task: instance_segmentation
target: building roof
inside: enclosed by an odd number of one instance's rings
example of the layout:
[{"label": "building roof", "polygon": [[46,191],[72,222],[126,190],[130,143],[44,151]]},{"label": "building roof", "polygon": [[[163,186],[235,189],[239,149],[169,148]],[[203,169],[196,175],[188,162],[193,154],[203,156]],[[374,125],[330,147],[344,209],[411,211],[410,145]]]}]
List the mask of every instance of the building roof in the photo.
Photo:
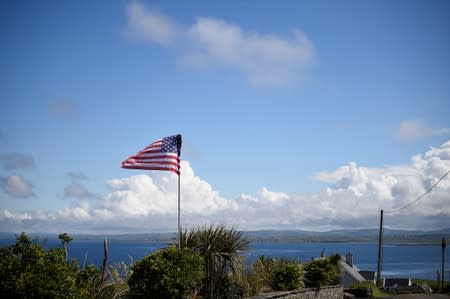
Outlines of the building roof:
[{"label": "building roof", "polygon": [[384,286],[387,287],[391,287],[396,285],[400,287],[406,287],[411,285],[411,280],[408,278],[385,278],[384,281]]},{"label": "building roof", "polygon": [[340,264],[344,272],[351,276],[354,280],[361,282],[366,280],[366,278],[362,276],[359,272],[359,270],[355,265],[351,266],[343,260],[342,259]]},{"label": "building roof", "polygon": [[367,280],[370,281],[374,281],[375,279],[375,273],[377,272],[373,271],[366,271],[362,270],[358,272]]}]

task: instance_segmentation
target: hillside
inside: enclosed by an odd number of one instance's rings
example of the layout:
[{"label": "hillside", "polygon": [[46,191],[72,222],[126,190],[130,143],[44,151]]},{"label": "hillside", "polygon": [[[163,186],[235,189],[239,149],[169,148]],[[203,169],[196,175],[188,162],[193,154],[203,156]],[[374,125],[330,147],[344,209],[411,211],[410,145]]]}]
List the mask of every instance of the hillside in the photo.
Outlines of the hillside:
[{"label": "hillside", "polygon": [[[306,242],[310,243],[329,242],[378,242],[378,229],[336,230],[322,232],[299,230],[269,230],[247,231],[242,232],[253,242],[282,243],[295,243]],[[450,228],[446,228],[441,230],[429,231],[415,230],[413,231],[384,229],[384,244],[409,245],[415,244],[440,245],[442,237],[450,238]],[[162,242],[167,243],[172,242],[176,243],[176,235],[172,232],[167,233],[128,234],[107,235],[108,240],[126,240],[132,242],[145,240],[152,243]],[[80,235],[74,234],[73,236],[78,240],[85,240],[103,238],[105,235]],[[0,239],[14,239],[17,233],[0,232]],[[48,238],[49,239],[56,238],[56,235],[44,233],[30,235],[37,235],[42,239]]]}]

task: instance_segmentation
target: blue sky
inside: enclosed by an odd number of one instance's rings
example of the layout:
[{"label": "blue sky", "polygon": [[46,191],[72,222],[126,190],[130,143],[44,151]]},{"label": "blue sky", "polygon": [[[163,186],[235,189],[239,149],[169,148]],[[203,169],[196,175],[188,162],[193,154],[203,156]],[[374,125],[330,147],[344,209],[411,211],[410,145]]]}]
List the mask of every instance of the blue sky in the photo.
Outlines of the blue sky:
[{"label": "blue sky", "polygon": [[[450,4],[446,1],[306,1],[231,1],[216,3],[201,0],[185,3],[171,1],[30,1],[26,2],[1,2],[0,7],[0,230],[22,230],[45,231],[66,222],[66,231],[102,231],[173,230],[172,174],[124,170],[119,167],[123,159],[160,137],[180,133],[184,139],[182,158],[185,162],[183,175],[185,198],[184,223],[190,226],[219,221],[234,224],[243,229],[274,228],[324,229],[373,226],[379,209],[395,209],[417,197],[450,168]],[[415,225],[432,229],[449,225],[450,214],[448,198],[450,183],[444,180],[437,190],[418,208],[402,212],[390,226],[406,228],[411,227],[408,216],[414,215],[424,220]],[[350,214],[346,206],[354,207],[358,206]],[[116,218],[125,219],[118,225]]]}]

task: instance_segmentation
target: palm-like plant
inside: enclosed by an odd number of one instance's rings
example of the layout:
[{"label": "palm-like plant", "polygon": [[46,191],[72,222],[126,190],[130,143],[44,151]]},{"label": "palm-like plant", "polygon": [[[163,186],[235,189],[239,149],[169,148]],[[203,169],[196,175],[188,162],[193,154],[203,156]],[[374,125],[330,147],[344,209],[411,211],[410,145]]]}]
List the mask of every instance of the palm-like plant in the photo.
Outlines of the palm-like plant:
[{"label": "palm-like plant", "polygon": [[72,236],[71,238],[67,233],[62,233],[58,235],[59,240],[61,241],[61,245],[63,246],[65,258],[67,260],[68,255],[68,251],[67,246],[69,242],[73,240]]},{"label": "palm-like plant", "polygon": [[223,225],[219,225],[215,227],[211,226],[208,228],[200,228],[194,229],[188,232],[184,231],[180,237],[180,243],[182,248],[188,248],[200,254],[204,258],[205,264],[205,298],[213,298],[218,297],[216,293],[229,272],[235,272],[238,268],[238,266],[241,261],[241,253],[248,249],[250,243],[242,233],[233,228],[228,229]]}]

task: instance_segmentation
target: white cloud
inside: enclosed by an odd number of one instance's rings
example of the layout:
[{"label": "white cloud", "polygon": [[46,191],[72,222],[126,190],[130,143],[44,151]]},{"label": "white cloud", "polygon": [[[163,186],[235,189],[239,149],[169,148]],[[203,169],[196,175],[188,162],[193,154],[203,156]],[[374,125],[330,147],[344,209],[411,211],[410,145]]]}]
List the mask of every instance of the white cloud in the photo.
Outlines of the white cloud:
[{"label": "white cloud", "polygon": [[19,222],[25,220],[29,220],[33,218],[27,213],[11,213],[9,210],[5,209],[6,210],[2,210],[0,214],[0,221],[11,220]]},{"label": "white cloud", "polygon": [[[415,199],[435,183],[450,167],[450,140],[438,147],[432,148],[422,155],[413,156],[410,164],[377,168],[362,167],[352,162],[333,171],[325,171],[314,174],[315,179],[328,183],[328,187],[315,194],[292,194],[272,191],[264,186],[257,195],[243,194],[235,198],[228,199],[221,196],[209,183],[195,175],[188,161],[182,161],[181,194],[181,217],[183,226],[191,227],[201,225],[222,223],[242,229],[298,229],[325,230],[343,228],[364,228],[377,226],[379,210],[383,208],[386,212],[386,226],[394,228],[423,229],[443,228],[450,223],[450,178],[445,179],[429,194],[410,208],[406,209],[399,209]],[[111,191],[96,202],[78,201],[71,207],[56,211],[44,211],[21,213],[5,210],[0,213],[0,222],[3,227],[16,230],[37,228],[48,231],[61,230],[81,232],[143,232],[163,230],[175,231],[177,220],[177,178],[175,174],[167,172],[151,172],[123,178],[113,179],[106,182]]]},{"label": "white cloud", "polygon": [[243,30],[238,26],[219,19],[208,17],[198,17],[195,23],[190,27],[177,24],[175,20],[154,10],[146,8],[138,2],[131,2],[127,8],[128,23],[124,32],[126,36],[138,40],[146,41],[173,48],[180,54],[182,60],[189,65],[206,67],[213,66],[222,67],[236,71],[248,77],[252,84],[258,86],[284,86],[301,81],[306,78],[309,67],[317,60],[313,44],[302,30],[294,29],[292,38],[284,38],[274,34],[252,32]]},{"label": "white cloud", "polygon": [[284,39],[272,34],[262,34],[243,31],[240,27],[212,18],[198,18],[196,24],[190,28],[188,36],[193,45],[192,50],[185,55],[184,59],[192,64],[209,65],[221,65],[238,71],[248,76],[253,84],[259,86],[283,86],[301,80],[305,74],[305,70],[314,62],[315,56],[313,44],[302,31],[295,29],[293,39]]},{"label": "white cloud", "polygon": [[131,2],[127,7],[128,26],[124,31],[125,36],[132,39],[154,42],[164,46],[168,46],[172,44],[177,34],[177,25],[168,17],[154,10],[146,10],[144,6],[137,2]]},{"label": "white cloud", "polygon": [[433,128],[427,127],[423,121],[419,119],[415,120],[406,120],[401,122],[396,132],[397,139],[402,140],[413,140],[421,138],[428,137],[444,135],[450,135],[450,128]]},{"label": "white cloud", "polygon": [[0,188],[7,194],[13,197],[18,198],[28,198],[34,196],[33,187],[32,183],[30,181],[23,179],[21,176],[15,175],[4,177],[0,177]]}]

